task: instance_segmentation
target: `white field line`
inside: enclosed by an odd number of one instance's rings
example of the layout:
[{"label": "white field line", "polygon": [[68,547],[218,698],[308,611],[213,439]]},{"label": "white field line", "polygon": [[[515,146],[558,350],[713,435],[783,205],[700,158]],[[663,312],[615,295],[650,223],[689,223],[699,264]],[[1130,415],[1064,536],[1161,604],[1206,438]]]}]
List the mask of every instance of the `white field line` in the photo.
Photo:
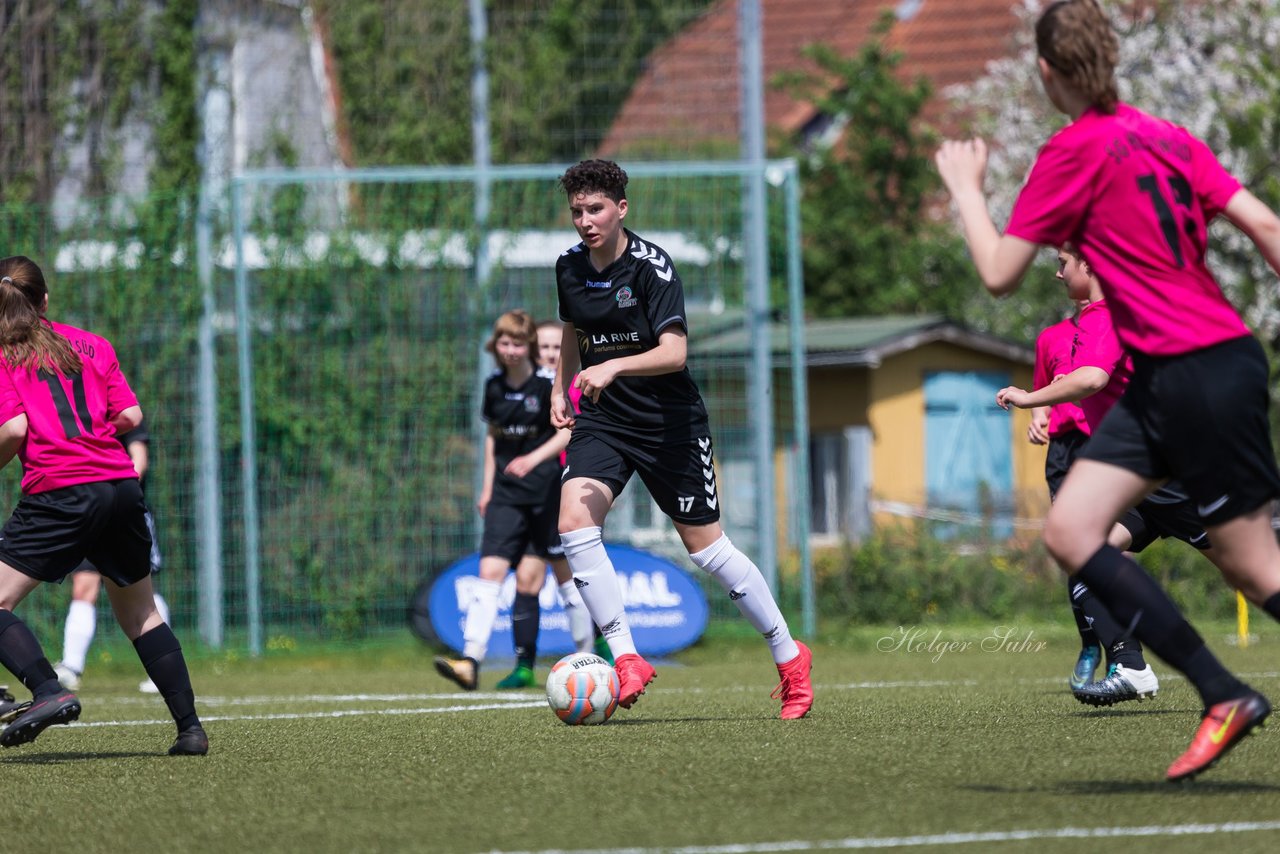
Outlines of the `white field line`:
[{"label": "white field line", "polygon": [[[437,707],[378,709],[348,709],[299,713],[275,713],[239,715],[201,715],[201,723],[235,721],[260,721],[338,718],[356,716],[387,716],[432,714],[545,707],[545,700],[487,704],[474,704]],[[77,722],[68,725],[73,728],[84,727],[140,726],[164,724],[172,727],[173,719],[157,719],[153,720],[128,720]]]},{"label": "white field line", "polygon": [[[1049,839],[1100,839],[1210,835],[1229,833],[1248,833],[1280,830],[1280,821],[1259,821],[1210,824],[1196,824],[1085,828],[1079,827],[937,834],[896,837],[855,837],[831,840],[798,840],[770,843],[745,843],[708,846],[687,846],[667,848],[636,848],[590,849],[597,854],[765,854],[769,852],[840,850],[856,850],[959,845]],[[490,854],[590,854],[590,852],[560,849],[520,852],[490,852]]]},{"label": "white field line", "polygon": [[[391,694],[318,694],[234,697],[197,697],[198,705],[205,708],[310,703],[371,703],[452,700],[454,704],[446,706],[381,709],[377,708],[354,708],[308,712],[249,714],[201,715],[205,722],[317,719],[359,716],[432,714],[536,708],[546,705],[541,695],[527,692],[467,694],[465,699],[477,702],[456,703],[461,698],[457,693]],[[984,683],[979,680],[907,680],[903,681],[873,681],[816,685],[819,690],[886,690],[910,688],[970,687]],[[74,727],[132,726],[170,724],[169,719],[76,722],[70,725]],[[110,697],[109,702],[116,704],[145,704],[154,708],[157,697]],[[1270,672],[1239,674],[1246,679],[1280,678],[1280,672]],[[663,691],[672,694],[698,694],[710,689],[687,687]],[[1017,680],[1025,684],[1057,684],[1063,680],[1055,678],[1041,678],[1030,680]],[[720,693],[759,690],[746,685],[727,689],[716,689]],[[1160,678],[1167,680],[1177,680],[1183,677],[1172,674]]]}]

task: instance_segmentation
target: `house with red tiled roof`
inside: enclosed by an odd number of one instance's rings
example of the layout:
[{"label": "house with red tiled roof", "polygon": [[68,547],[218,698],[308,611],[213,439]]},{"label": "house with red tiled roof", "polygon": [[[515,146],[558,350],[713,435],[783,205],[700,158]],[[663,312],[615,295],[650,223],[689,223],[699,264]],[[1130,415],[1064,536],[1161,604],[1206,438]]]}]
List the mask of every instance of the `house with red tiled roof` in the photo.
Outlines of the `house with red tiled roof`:
[{"label": "house with red tiled roof", "polygon": [[[761,0],[766,124],[770,130],[794,135],[819,118],[813,105],[799,101],[768,83],[781,72],[816,69],[802,50],[818,41],[829,45],[843,56],[852,56],[873,34],[876,23],[886,11],[895,16],[885,44],[903,55],[900,71],[909,79],[922,76],[931,82],[936,100],[929,113],[939,110],[938,94],[947,86],[977,79],[990,61],[1012,53],[1012,35],[1021,24],[1014,12],[1015,0]],[[653,53],[601,146],[600,156],[654,157],[677,152],[702,156],[732,156],[738,148],[740,102],[738,20],[739,0],[722,0]]]}]

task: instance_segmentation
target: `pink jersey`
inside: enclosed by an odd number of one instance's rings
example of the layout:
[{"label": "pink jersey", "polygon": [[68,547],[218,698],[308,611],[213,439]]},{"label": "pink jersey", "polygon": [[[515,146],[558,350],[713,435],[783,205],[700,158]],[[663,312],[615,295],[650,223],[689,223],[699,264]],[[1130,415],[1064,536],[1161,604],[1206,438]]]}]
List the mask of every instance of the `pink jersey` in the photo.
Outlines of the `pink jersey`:
[{"label": "pink jersey", "polygon": [[1206,224],[1222,211],[1241,185],[1225,170],[1205,144],[1180,127],[1121,103],[1113,116],[1091,108],[1045,143],[1015,204],[1006,233],[1031,242],[1058,247],[1068,242],[1076,244],[1102,283],[1121,342],[1132,351],[1157,356],[1181,354],[1250,334],[1205,265]]},{"label": "pink jersey", "polygon": [[1094,367],[1102,369],[1110,375],[1110,380],[1104,388],[1079,402],[1091,432],[1099,425],[1102,419],[1122,394],[1132,375],[1132,360],[1123,349],[1112,321],[1111,313],[1105,299],[1088,304],[1082,311],[1077,322],[1077,329],[1071,355],[1071,369]]},{"label": "pink jersey", "polygon": [[[571,380],[567,393],[567,397],[571,415],[575,415],[580,412],[580,407],[579,403],[582,396],[582,390],[573,384],[573,379],[576,379],[576,375]],[[560,457],[560,462],[562,467],[567,464],[567,451],[562,451]]]},{"label": "pink jersey", "polygon": [[106,339],[75,327],[53,322],[53,330],[68,339],[84,365],[81,373],[68,378],[57,372],[15,368],[0,354],[0,424],[25,413],[28,419],[27,436],[18,453],[24,472],[21,488],[25,494],[39,493],[76,484],[138,477],[131,461],[109,422],[115,416],[138,402],[121,371],[113,347]]},{"label": "pink jersey", "polygon": [[[1071,372],[1071,353],[1076,332],[1075,319],[1068,318],[1044,329],[1037,338],[1035,348],[1034,389],[1040,389],[1050,384],[1054,377]],[[1087,435],[1091,430],[1079,405],[1071,402],[1051,405],[1048,432],[1051,438],[1059,437],[1073,430],[1079,430]]]}]

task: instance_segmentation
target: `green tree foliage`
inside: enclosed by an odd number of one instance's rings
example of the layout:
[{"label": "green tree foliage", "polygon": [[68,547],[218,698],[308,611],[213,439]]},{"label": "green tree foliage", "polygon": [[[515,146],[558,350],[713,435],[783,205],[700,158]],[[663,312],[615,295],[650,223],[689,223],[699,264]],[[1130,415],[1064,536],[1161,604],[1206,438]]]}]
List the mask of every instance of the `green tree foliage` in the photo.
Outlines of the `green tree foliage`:
[{"label": "green tree foliage", "polygon": [[806,148],[804,143],[790,144],[801,161],[803,193],[804,270],[808,311],[821,316],[937,311],[954,315],[977,284],[960,244],[928,214],[941,185],[930,160],[936,139],[919,118],[932,92],[926,80],[904,81],[898,70],[902,55],[884,48],[888,19],[857,54],[846,59],[826,45],[813,45],[805,52],[817,64],[816,72],[780,76],[775,83],[812,102],[828,121],[835,140]]},{"label": "green tree foliage", "polygon": [[[487,3],[492,157],[497,163],[534,163],[576,159],[589,153],[603,137],[649,52],[710,5],[710,0],[622,0],[605,4],[583,4],[574,0],[493,0]],[[454,0],[319,0],[315,6],[328,32],[343,95],[343,109],[358,165],[463,164],[472,162],[470,77],[471,71],[470,30],[467,3]]]},{"label": "green tree foliage", "polygon": [[65,139],[74,139],[84,148],[87,194],[95,196],[113,194],[118,182],[122,140],[118,132],[130,117],[155,128],[152,188],[163,193],[192,182],[195,175],[194,28],[197,0],[173,0],[157,6],[144,0],[112,0],[90,3],[61,0],[28,0],[0,5],[0,112],[4,125],[0,140],[0,201],[41,204],[51,199],[66,151]]}]

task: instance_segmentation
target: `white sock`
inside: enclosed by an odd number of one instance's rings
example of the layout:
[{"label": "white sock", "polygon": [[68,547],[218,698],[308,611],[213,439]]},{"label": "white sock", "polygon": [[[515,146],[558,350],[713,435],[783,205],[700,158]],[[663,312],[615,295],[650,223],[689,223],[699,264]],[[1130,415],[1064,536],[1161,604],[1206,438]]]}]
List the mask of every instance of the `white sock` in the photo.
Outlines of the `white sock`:
[{"label": "white sock", "polygon": [[752,561],[734,547],[726,535],[722,535],[715,543],[703,550],[689,555],[692,561],[708,573],[721,585],[750,624],[764,635],[776,663],[783,663],[799,656],[799,649],[790,635],[788,627],[760,571]]},{"label": "white sock", "polygon": [[464,621],[464,644],[463,655],[472,658],[478,663],[483,661],[487,652],[487,647],[497,615],[501,582],[476,579],[473,588],[473,596]]},{"label": "white sock", "polygon": [[78,600],[71,600],[64,629],[64,647],[61,662],[76,673],[83,673],[88,651],[96,631],[96,604]]},{"label": "white sock", "polygon": [[592,649],[593,637],[591,617],[573,581],[571,580],[558,586],[559,593],[568,619],[571,636],[578,652],[588,652]]},{"label": "white sock", "polygon": [[170,611],[167,603],[158,592],[153,594],[156,608],[165,624],[171,625],[170,618]]},{"label": "white sock", "polygon": [[561,534],[561,542],[574,577],[574,582],[595,624],[600,626],[615,659],[623,655],[635,654],[636,650],[625,612],[620,587],[615,570],[603,545],[601,528],[593,526]]}]

